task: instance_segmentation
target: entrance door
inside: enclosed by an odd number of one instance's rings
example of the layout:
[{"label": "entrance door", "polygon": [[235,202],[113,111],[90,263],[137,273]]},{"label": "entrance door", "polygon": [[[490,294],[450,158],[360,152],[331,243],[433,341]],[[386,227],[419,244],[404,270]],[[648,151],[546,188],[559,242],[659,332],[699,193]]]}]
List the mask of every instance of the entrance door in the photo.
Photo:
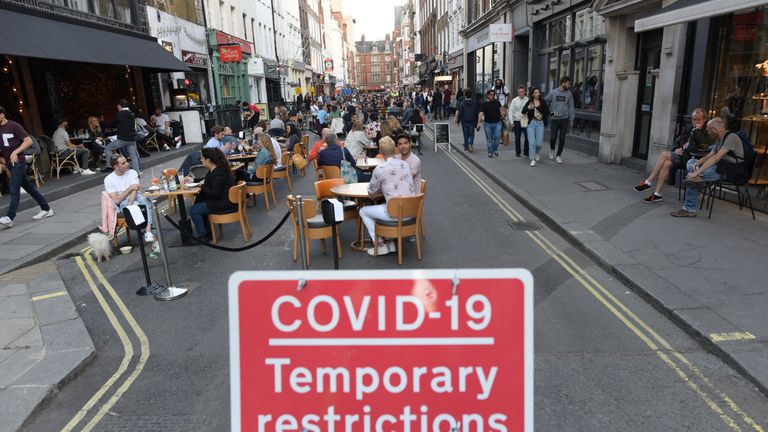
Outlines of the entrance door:
[{"label": "entrance door", "polygon": [[662,30],[642,33],[639,55],[640,67],[638,99],[638,106],[636,112],[636,126],[633,150],[633,156],[642,159],[647,159],[650,140],[656,78],[652,72],[660,67],[660,60],[662,37]]}]

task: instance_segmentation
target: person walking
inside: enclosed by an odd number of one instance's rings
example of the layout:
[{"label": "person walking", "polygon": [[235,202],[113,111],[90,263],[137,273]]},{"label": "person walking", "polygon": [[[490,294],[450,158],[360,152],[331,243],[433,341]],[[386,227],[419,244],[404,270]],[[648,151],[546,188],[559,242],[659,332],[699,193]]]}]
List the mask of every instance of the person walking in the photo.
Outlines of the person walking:
[{"label": "person walking", "polygon": [[505,85],[502,79],[499,78],[495,80],[493,89],[496,94],[496,98],[503,107],[507,107],[509,95],[509,90]]},{"label": "person walking", "polygon": [[[561,157],[565,143],[565,136],[569,129],[573,124],[575,117],[574,99],[572,94],[569,89],[570,85],[570,78],[565,76],[560,79],[560,87],[552,90],[546,98],[546,101],[551,110],[552,114],[550,137],[550,146],[549,159],[556,159],[558,164],[562,163]],[[559,138],[559,143],[555,156],[555,144]]]},{"label": "person walking", "polygon": [[526,157],[529,155],[528,142],[526,130],[527,130],[528,118],[522,114],[522,110],[528,102],[528,98],[525,93],[525,86],[519,85],[517,92],[517,96],[509,102],[508,119],[511,124],[513,124],[515,137],[515,152],[517,157],[521,157],[521,134],[525,139],[525,144],[522,148],[522,151]]},{"label": "person walking", "polygon": [[32,139],[21,125],[6,118],[6,109],[0,105],[0,135],[3,141],[0,147],[0,156],[5,160],[5,165],[0,164],[0,173],[5,167],[8,171],[10,202],[6,216],[0,217],[0,225],[9,228],[13,227],[20,198],[20,189],[23,188],[37,203],[42,209],[31,218],[37,220],[54,216],[54,212],[45,199],[26,175],[27,167],[24,155],[25,150],[32,146]]},{"label": "person walking", "polygon": [[468,88],[464,90],[464,98],[458,106],[456,117],[456,123],[461,124],[464,141],[464,150],[466,151],[473,152],[473,145],[475,132],[475,128],[478,123],[478,116],[479,110],[478,105],[472,96],[472,91]]},{"label": "person walking", "polygon": [[[117,128],[117,139],[109,143],[105,148],[105,157],[107,161],[111,161],[114,150],[125,148],[131,160],[130,163],[132,169],[140,174],[140,165],[139,156],[137,152],[136,141],[137,137],[136,132],[135,115],[130,110],[128,102],[124,99],[120,99],[117,104],[117,108],[118,112],[112,122],[104,124],[106,128]],[[102,172],[112,172],[112,167],[107,167]]]},{"label": "person walking", "polygon": [[436,88],[433,94],[432,106],[433,120],[442,120],[443,102],[443,95],[439,88]]},{"label": "person walking", "polygon": [[485,132],[487,144],[488,157],[498,156],[498,147],[502,131],[502,122],[501,105],[496,98],[496,93],[494,89],[489,89],[486,93],[486,101],[480,106],[477,124],[478,131],[482,121]]},{"label": "person walking", "polygon": [[529,150],[530,167],[534,167],[540,159],[539,153],[543,143],[543,135],[544,127],[548,122],[550,112],[546,101],[541,98],[541,90],[535,87],[530,90],[530,97],[528,103],[522,108],[522,114],[528,118],[527,139]]},{"label": "person walking", "polygon": [[449,119],[451,114],[452,114],[451,110],[452,106],[451,104],[452,100],[452,92],[450,89],[449,85],[446,84],[444,88],[443,95],[443,99],[444,119]]}]

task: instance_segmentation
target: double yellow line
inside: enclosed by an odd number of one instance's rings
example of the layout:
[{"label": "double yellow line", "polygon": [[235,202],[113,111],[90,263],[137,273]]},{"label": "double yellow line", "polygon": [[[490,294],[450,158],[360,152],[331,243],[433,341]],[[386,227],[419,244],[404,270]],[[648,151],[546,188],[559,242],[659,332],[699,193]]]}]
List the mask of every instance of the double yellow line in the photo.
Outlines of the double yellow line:
[{"label": "double yellow line", "polygon": [[147,337],[117,293],[97,267],[90,254],[74,258],[90,288],[109,321],[115,330],[123,346],[124,353],[122,361],[115,372],[96,392],[64,427],[61,432],[71,432],[93,411],[99,402],[112,388],[130,368],[135,353],[133,344],[125,328],[95,281],[93,276],[113,301],[121,315],[139,342],[140,355],[138,361],[134,364],[130,373],[107,401],[103,403],[90,420],[80,431],[87,432],[92,430],[130,387],[141,373],[150,355],[149,343]]},{"label": "double yellow line", "polygon": [[[764,432],[763,428],[759,425],[747,414],[726,394],[715,386],[708,377],[665,339],[614,296],[607,289],[576,263],[565,253],[557,248],[538,231],[526,231],[525,233],[594,297],[652,350],[678,377],[687,386],[733,431],[742,431],[741,427],[732,414],[752,431]],[[514,222],[523,222],[523,217],[503,199],[482,179],[478,176],[459,158],[451,153],[444,153]],[[725,406],[731,413],[727,412],[721,405]]]}]

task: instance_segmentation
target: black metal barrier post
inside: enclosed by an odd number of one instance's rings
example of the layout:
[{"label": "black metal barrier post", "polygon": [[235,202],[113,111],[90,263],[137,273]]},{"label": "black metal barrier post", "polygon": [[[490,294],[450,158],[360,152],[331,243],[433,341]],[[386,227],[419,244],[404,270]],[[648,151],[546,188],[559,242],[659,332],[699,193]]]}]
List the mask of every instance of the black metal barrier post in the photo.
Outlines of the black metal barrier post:
[{"label": "black metal barrier post", "polygon": [[[321,203],[321,211],[324,222],[332,227],[332,237],[331,241],[333,251],[334,269],[339,270],[337,235],[337,225],[343,221],[343,206],[341,202],[336,199],[324,199]],[[336,216],[340,216],[340,219]]]},{"label": "black metal barrier post", "polygon": [[[124,208],[123,213],[128,229],[132,229],[136,231],[138,238],[141,254],[144,273],[146,281],[146,285],[140,288],[135,294],[142,296],[151,295],[162,290],[163,286],[151,282],[145,248],[144,238],[144,234],[143,230],[147,227],[148,222],[147,217],[147,211],[146,206],[140,205],[132,205]],[[143,218],[143,220],[134,219],[134,215],[130,210],[134,207],[139,209]]]},{"label": "black metal barrier post", "polygon": [[299,239],[299,250],[301,255],[302,269],[307,270],[308,269],[306,255],[306,248],[304,226],[303,203],[303,199],[301,195],[297,195],[295,203],[297,213],[296,217],[298,229]]},{"label": "black metal barrier post", "polygon": [[154,294],[154,299],[159,300],[168,301],[177,299],[185,296],[188,292],[187,288],[174,286],[171,277],[168,264],[165,245],[162,230],[160,214],[158,209],[157,200],[153,200],[152,203],[154,214],[154,218],[156,225],[157,237],[160,247],[161,260],[163,264],[167,288],[164,289]]}]

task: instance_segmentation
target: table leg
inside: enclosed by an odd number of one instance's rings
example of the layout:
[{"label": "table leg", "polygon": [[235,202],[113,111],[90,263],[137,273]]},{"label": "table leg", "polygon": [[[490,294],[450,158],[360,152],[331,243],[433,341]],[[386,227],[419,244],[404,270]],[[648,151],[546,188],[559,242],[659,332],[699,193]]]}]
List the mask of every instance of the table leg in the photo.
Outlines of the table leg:
[{"label": "table leg", "polygon": [[[188,217],[185,206],[185,201],[183,195],[177,195],[177,204],[179,211],[179,226],[183,229],[188,232],[193,232],[191,221]],[[181,236],[181,244],[185,246],[188,245],[194,245],[196,244],[189,235],[185,235],[182,231]]]}]

